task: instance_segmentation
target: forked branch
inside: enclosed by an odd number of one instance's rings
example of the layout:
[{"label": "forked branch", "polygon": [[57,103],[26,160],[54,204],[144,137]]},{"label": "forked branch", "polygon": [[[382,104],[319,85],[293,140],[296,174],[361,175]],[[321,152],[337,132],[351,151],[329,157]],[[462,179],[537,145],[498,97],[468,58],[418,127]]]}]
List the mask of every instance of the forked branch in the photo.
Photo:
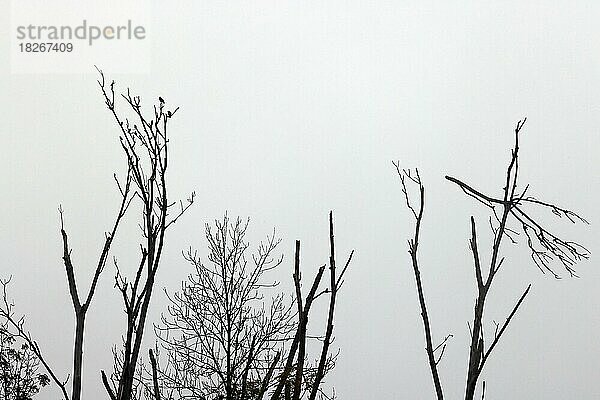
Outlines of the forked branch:
[{"label": "forked branch", "polygon": [[[423,219],[425,196],[425,189],[422,183],[418,169],[415,169],[414,173],[408,170],[400,168],[399,162],[392,162],[400,179],[405,202],[407,207],[412,213],[415,220],[415,226],[413,238],[408,241],[409,252],[411,260],[417,291],[426,344],[425,348],[437,398],[439,400],[444,399],[443,390],[438,371],[438,365],[442,358],[446,347],[446,342],[452,335],[446,336],[442,343],[434,348],[430,322],[422,283],[418,255],[418,250],[420,235],[421,224]],[[414,207],[410,199],[409,191],[407,185],[410,182],[417,186],[418,192],[418,206]],[[440,355],[436,357],[435,352],[441,348]]]}]

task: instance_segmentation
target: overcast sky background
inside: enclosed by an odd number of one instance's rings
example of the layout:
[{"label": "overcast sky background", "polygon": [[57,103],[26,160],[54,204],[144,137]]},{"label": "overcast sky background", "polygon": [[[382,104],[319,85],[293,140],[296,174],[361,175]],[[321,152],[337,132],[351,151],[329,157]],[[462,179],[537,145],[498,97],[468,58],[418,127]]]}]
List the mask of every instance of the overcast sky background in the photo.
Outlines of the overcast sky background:
[{"label": "overcast sky background", "polygon": [[[468,245],[470,215],[475,215],[482,232],[488,224],[485,209],[443,179],[445,174],[455,175],[490,193],[500,193],[516,120],[528,116],[521,143],[521,182],[530,184],[530,194],[581,212],[592,224],[574,226],[545,214],[557,231],[584,243],[593,252],[592,259],[577,266],[581,278],[557,280],[538,271],[523,245],[502,247],[507,257],[489,299],[486,325],[491,334],[494,319],[502,322],[528,282],[534,287],[483,372],[489,399],[600,399],[600,295],[600,273],[593,253],[598,254],[600,122],[600,5],[596,2],[513,2],[495,6],[463,2],[236,2],[196,1],[154,6],[148,37],[152,51],[148,73],[118,74],[119,65],[101,65],[108,77],[142,95],[146,105],[159,96],[181,108],[171,126],[170,190],[172,199],[184,198],[195,189],[198,203],[170,230],[158,285],[174,290],[191,270],[180,253],[191,245],[206,255],[202,225],[225,213],[251,218],[249,239],[255,244],[276,226],[285,260],[278,277],[290,287],[294,239],[301,239],[306,277],[327,261],[327,212],[334,211],[339,259],[355,248],[357,252],[337,307],[334,348],[341,348],[338,365],[327,381],[342,399],[433,399],[415,288],[406,245],[413,228],[391,160],[400,160],[403,167],[420,167],[427,193],[421,252],[423,278],[435,340],[454,334],[439,369],[448,399],[462,397],[468,353],[468,321],[472,319],[474,276]],[[111,174],[124,172],[117,129],[99,94],[91,64],[89,74],[11,74],[9,57],[0,57],[1,179],[0,276],[13,275],[11,294],[55,369],[64,376],[70,371],[74,319],[62,263],[57,206],[64,208],[79,285],[87,289],[102,242],[119,203]],[[107,266],[88,317],[85,347],[84,398],[105,399],[98,370],[112,367],[111,345],[118,343],[124,320],[119,297],[113,288],[113,266]],[[135,265],[138,233],[132,213],[118,237],[113,253],[125,265]],[[158,291],[152,306],[151,323],[164,311],[164,295]],[[12,33],[3,28],[0,50],[7,55]],[[58,391],[44,388],[39,399],[55,399]],[[1,27],[8,27],[8,13],[0,13]],[[489,260],[489,242],[480,245]]]}]

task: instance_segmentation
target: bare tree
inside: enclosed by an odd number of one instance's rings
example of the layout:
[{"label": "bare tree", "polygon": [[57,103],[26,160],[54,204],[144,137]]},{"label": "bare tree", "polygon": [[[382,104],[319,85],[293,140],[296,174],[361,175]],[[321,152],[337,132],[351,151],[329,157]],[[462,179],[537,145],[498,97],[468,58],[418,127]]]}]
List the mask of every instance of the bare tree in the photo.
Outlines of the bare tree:
[{"label": "bare tree", "polygon": [[287,302],[283,293],[267,294],[279,284],[268,280],[267,274],[281,265],[282,257],[274,255],[280,241],[273,232],[252,253],[246,238],[248,223],[238,218],[232,221],[226,216],[221,220],[216,220],[213,226],[206,224],[205,231],[208,242],[208,253],[207,262],[203,262],[197,252],[190,249],[183,255],[193,268],[193,273],[182,283],[181,290],[172,294],[167,294],[169,302],[166,315],[155,329],[162,353],[166,355],[166,361],[158,374],[162,389],[168,397],[206,399],[253,399],[273,362],[294,328],[292,302]]},{"label": "bare tree", "polygon": [[[465,391],[465,399],[470,400],[474,398],[478,382],[486,362],[529,292],[531,284],[524,290],[502,325],[495,322],[494,335],[490,338],[485,338],[483,326],[485,303],[494,279],[505,259],[500,254],[502,241],[505,237],[513,243],[517,243],[516,237],[523,234],[535,265],[543,272],[549,272],[556,278],[560,277],[550,262],[557,261],[570,276],[576,276],[574,267],[577,262],[589,258],[590,252],[579,243],[561,238],[549,230],[542,221],[532,215],[526,208],[532,206],[548,209],[558,217],[566,217],[571,223],[582,222],[587,224],[586,220],[574,212],[527,195],[529,184],[520,189],[518,185],[519,163],[519,138],[526,119],[516,123],[514,134],[514,145],[506,172],[505,182],[500,198],[485,194],[456,178],[446,176],[447,180],[457,185],[465,193],[490,209],[491,213],[489,222],[493,235],[489,267],[483,268],[478,245],[475,218],[470,216],[471,236],[469,243],[473,259],[477,292],[475,300],[473,320],[469,326],[471,339]],[[398,163],[394,163],[401,182],[406,205],[416,221],[414,237],[409,242],[409,248],[417,289],[425,334],[427,355],[436,393],[438,399],[443,399],[443,392],[437,368],[445,349],[447,341],[451,335],[446,336],[438,346],[434,347],[428,314],[420,276],[420,267],[418,259],[418,246],[424,206],[425,191],[418,171],[401,170]],[[419,200],[417,209],[412,204],[408,193],[407,182],[417,186],[419,193]],[[519,226],[514,229],[508,226],[511,219]],[[485,395],[485,381],[482,390],[482,399]]]},{"label": "bare tree", "polygon": [[[333,340],[334,319],[337,296],[344,282],[343,278],[351,262],[354,250],[350,254],[340,273],[336,268],[336,258],[333,213],[329,212],[329,286],[319,292],[320,283],[325,270],[326,266],[320,267],[313,281],[307,296],[303,298],[301,287],[300,252],[300,241],[296,241],[295,258],[295,265],[293,278],[295,287],[298,322],[295,334],[284,364],[270,397],[271,400],[279,400],[283,393],[284,399],[298,400],[306,397],[310,400],[314,400],[319,395],[326,398],[328,397],[322,389],[323,378],[335,365],[337,353],[330,353],[330,346]],[[306,364],[306,349],[307,339],[311,337],[308,332],[308,324],[310,312],[314,301],[322,295],[329,295],[329,302],[325,334],[322,340],[320,355],[314,367]],[[259,398],[265,393],[263,389]],[[335,393],[330,398],[335,397]]]},{"label": "bare tree", "polygon": [[95,294],[97,285],[105,266],[118,229],[133,200],[140,200],[142,207],[142,220],[140,225],[146,243],[140,245],[141,259],[133,284],[129,283],[121,274],[117,266],[116,284],[123,297],[127,319],[122,368],[118,372],[118,383],[116,391],[109,385],[105,374],[102,370],[102,377],[107,391],[112,399],[131,400],[133,379],[140,352],[148,308],[154,285],[154,280],[164,245],[165,232],[193,204],[195,193],[191,194],[186,203],[179,201],[179,208],[174,215],[170,215],[176,203],[169,203],[167,195],[166,175],[168,162],[168,147],[167,124],[179,108],[167,110],[163,99],[159,97],[159,104],[155,105],[152,119],[144,117],[139,96],[131,96],[129,90],[122,96],[135,116],[133,122],[117,113],[115,101],[114,80],[107,87],[103,72],[98,69],[100,76],[98,81],[105,103],[112,114],[121,132],[120,143],[126,157],[128,169],[123,182],[113,175],[121,198],[119,207],[111,229],[105,235],[105,241],[96,264],[89,290],[84,297],[80,297],[70,245],[64,222],[64,210],[59,206],[64,265],[76,322],[73,352],[73,379],[71,395],[67,394],[67,380],[60,380],[45,360],[37,343],[24,328],[24,319],[14,319],[12,308],[4,296],[4,307],[1,311],[6,320],[46,369],[53,381],[60,389],[65,400],[81,400],[81,391],[85,320]]},{"label": "bare tree", "polygon": [[[406,205],[411,212],[415,220],[415,228],[413,238],[408,241],[409,252],[416,284],[426,344],[426,352],[436,394],[438,400],[443,399],[443,390],[438,371],[437,366],[443,355],[447,341],[452,335],[446,336],[442,343],[434,348],[430,322],[421,279],[418,255],[418,250],[422,219],[423,219],[425,196],[425,189],[421,181],[419,173],[417,168],[413,173],[409,170],[401,170],[398,162],[394,164],[401,181],[403,194],[404,194]],[[410,200],[407,187],[407,179],[418,186],[419,198],[418,207],[415,209]],[[437,356],[435,352],[441,349]]]},{"label": "bare tree", "polygon": [[[137,375],[138,398],[154,399],[251,400],[267,398],[274,399],[328,398],[322,388],[323,379],[334,366],[337,354],[330,351],[333,336],[334,314],[337,294],[351,259],[352,252],[340,274],[336,271],[332,215],[330,213],[330,284],[328,288],[318,289],[327,266],[320,266],[307,295],[303,298],[300,268],[300,241],[296,241],[293,279],[296,299],[288,303],[283,293],[271,292],[279,283],[267,280],[267,273],[280,266],[283,258],[274,256],[279,241],[274,234],[267,237],[249,257],[250,247],[245,238],[248,224],[238,218],[232,222],[228,217],[205,227],[209,246],[207,262],[203,262],[195,251],[186,251],[183,256],[193,267],[194,271],[182,285],[181,290],[169,296],[168,314],[155,329],[159,346],[157,352],[164,355],[162,365],[152,353],[150,367]],[[311,307],[317,298],[328,295],[329,299],[325,335],[309,335],[308,323]],[[319,356],[314,363],[308,360],[308,342],[316,339],[320,345]]]},{"label": "bare tree", "polygon": [[[131,186],[134,170],[131,163],[128,163],[128,169],[123,183],[119,181],[115,173],[114,178],[121,197],[120,204],[110,231],[105,233],[105,240],[97,262],[89,290],[85,296],[81,297],[79,292],[72,255],[72,249],[70,248],[64,222],[64,213],[62,207],[59,207],[60,221],[60,228],[63,245],[63,258],[68,286],[76,321],[73,354],[73,364],[71,400],[80,400],[82,391],[82,375],[84,344],[85,324],[87,313],[90,308],[100,276],[104,270],[113,243],[120,225],[126,212],[137,193],[131,191]],[[103,82],[105,76],[99,71]]]},{"label": "bare tree", "polygon": [[81,384],[82,380],[83,353],[84,345],[85,322],[87,313],[91,305],[96,289],[99,278],[105,267],[111,247],[117,232],[117,230],[133,198],[130,192],[131,184],[131,169],[128,169],[124,185],[122,187],[115,174],[114,177],[120,192],[121,198],[120,205],[111,230],[105,234],[105,241],[96,265],[94,275],[90,287],[86,296],[82,298],[79,293],[71,255],[72,251],[68,243],[68,236],[64,224],[64,215],[62,207],[59,207],[60,220],[61,226],[61,233],[63,244],[63,257],[68,285],[75,316],[76,323],[73,352],[73,378],[71,400],[80,400],[82,388]]},{"label": "bare tree", "polygon": [[[332,353],[334,317],[337,295],[352,257],[352,252],[340,274],[336,271],[332,213],[330,213],[330,285],[324,289],[318,289],[326,266],[320,267],[307,296],[303,299],[300,266],[300,242],[296,246],[296,261],[294,273],[295,300],[288,303],[282,294],[272,297],[268,306],[254,308],[249,305],[263,300],[262,293],[270,285],[262,281],[263,275],[280,264],[282,259],[271,257],[279,241],[273,236],[259,246],[250,268],[244,256],[248,245],[243,238],[247,227],[238,220],[232,225],[227,219],[213,232],[207,231],[211,246],[209,260],[215,269],[208,268],[190,251],[186,258],[197,267],[197,279],[183,289],[187,300],[202,300],[204,308],[196,309],[204,334],[218,334],[208,326],[213,315],[222,323],[220,337],[206,341],[203,334],[198,343],[222,349],[205,353],[212,364],[214,379],[201,376],[200,388],[210,396],[223,389],[215,398],[240,399],[261,399],[269,394],[270,399],[313,398],[326,396],[321,388],[324,378],[335,364],[337,353]],[[123,180],[115,179],[122,199],[111,229],[107,234],[86,296],[80,296],[63,210],[59,207],[64,262],[68,286],[76,318],[72,392],[67,394],[67,380],[60,380],[45,359],[37,343],[25,329],[23,319],[14,319],[10,304],[6,301],[4,316],[49,374],[50,378],[60,389],[65,400],[80,400],[85,326],[85,321],[120,224],[132,204],[140,203],[142,240],[139,261],[132,279],[128,279],[115,259],[115,285],[123,300],[126,321],[122,350],[116,350],[114,370],[109,376],[101,370],[103,384],[111,400],[131,400],[146,396],[158,400],[163,398],[165,383],[170,378],[168,366],[161,368],[158,351],[149,350],[150,370],[149,386],[143,385],[141,351],[148,311],[164,246],[166,232],[188,209],[194,201],[194,193],[184,202],[169,202],[167,186],[168,142],[167,125],[179,108],[167,109],[163,98],[159,97],[149,117],[143,112],[140,97],[131,95],[129,89],[121,96],[127,106],[125,111],[117,111],[114,81],[108,84],[101,70],[98,83],[106,105],[120,130],[120,143],[127,160],[127,174]],[[322,296],[329,298],[325,335],[309,335],[309,313],[314,300]],[[313,364],[308,361],[307,343],[314,339],[322,341],[319,356]],[[191,370],[188,364],[178,364],[171,370],[178,379]],[[169,335],[160,338],[163,343],[180,344]],[[196,290],[199,286],[204,292],[199,298]],[[183,362],[183,358],[175,356],[171,361]],[[183,309],[172,308],[174,316]],[[212,295],[215,303],[205,303]],[[206,394],[199,394],[197,398],[207,399]],[[128,112],[132,114],[131,118],[124,116]]]},{"label": "bare tree", "polygon": [[140,225],[144,242],[140,244],[140,260],[133,280],[128,280],[121,272],[115,259],[116,273],[115,284],[122,296],[126,317],[126,330],[123,340],[123,357],[120,369],[113,373],[116,381],[116,385],[111,385],[106,374],[102,370],[102,379],[106,390],[112,400],[131,400],[136,370],[140,356],[147,315],[164,246],[166,232],[192,204],[195,196],[193,192],[186,202],[170,202],[167,189],[168,147],[168,124],[179,108],[168,109],[160,96],[149,117],[143,113],[140,97],[131,95],[129,90],[121,96],[133,116],[131,120],[117,111],[115,98],[114,81],[107,85],[103,73],[99,70],[100,78],[98,82],[106,105],[113,117],[120,131],[120,142],[127,159],[128,169],[127,179],[125,185],[117,184],[125,200],[131,182],[135,190],[131,198],[139,200],[141,204],[141,220]]}]

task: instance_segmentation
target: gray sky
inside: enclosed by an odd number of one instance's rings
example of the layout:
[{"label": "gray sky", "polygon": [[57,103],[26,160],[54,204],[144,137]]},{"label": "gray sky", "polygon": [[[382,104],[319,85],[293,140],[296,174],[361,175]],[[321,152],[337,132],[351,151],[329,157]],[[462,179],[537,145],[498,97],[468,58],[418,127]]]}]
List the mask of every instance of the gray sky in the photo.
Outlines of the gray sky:
[{"label": "gray sky", "polygon": [[[337,308],[334,347],[342,348],[338,366],[326,383],[334,386],[341,399],[430,399],[433,395],[413,278],[405,243],[413,229],[391,161],[399,159],[404,167],[420,167],[427,193],[421,252],[423,277],[435,339],[454,334],[440,368],[448,399],[460,397],[464,387],[467,357],[468,322],[471,318],[475,286],[468,246],[469,215],[477,216],[482,232],[488,221],[484,209],[442,179],[448,173],[499,194],[516,120],[528,116],[522,139],[521,182],[531,183],[531,194],[579,211],[593,224],[574,226],[559,220],[554,226],[598,253],[600,114],[600,51],[598,21],[600,6],[597,2],[504,2],[503,6],[456,2],[288,2],[224,2],[202,1],[154,6],[148,31],[151,59],[139,67],[148,73],[118,74],[112,65],[101,65],[107,75],[145,97],[146,104],[159,95],[182,108],[172,123],[171,196],[184,198],[195,189],[199,201],[170,233],[159,285],[174,290],[190,270],[179,252],[191,245],[204,252],[203,224],[225,213],[252,217],[250,238],[255,243],[276,226],[286,258],[280,276],[287,284],[291,277],[293,240],[301,239],[307,272],[327,261],[327,211],[334,210],[340,259],[354,247],[356,254]],[[0,230],[0,276],[14,275],[11,295],[58,372],[69,372],[74,322],[62,263],[57,206],[63,204],[80,285],[86,285],[118,201],[111,175],[124,167],[113,122],[100,97],[91,65],[89,74],[12,74],[8,55],[0,58],[1,147],[0,152],[2,226]],[[490,332],[493,320],[502,321],[528,282],[534,288],[484,371],[489,398],[592,399],[600,397],[598,333],[600,329],[600,274],[594,259],[578,266],[581,279],[556,280],[539,272],[522,246],[504,246],[507,261],[498,277],[486,310]],[[125,323],[120,301],[113,288],[112,267],[107,267],[88,318],[85,354],[85,398],[104,398],[98,370],[112,368],[110,349]],[[124,265],[135,262],[137,232],[132,215],[119,236],[113,253]],[[11,44],[7,13],[1,13],[0,51],[7,55]],[[164,299],[161,293],[154,298],[152,320],[157,321]],[[57,398],[53,388],[38,396],[42,399]]]}]

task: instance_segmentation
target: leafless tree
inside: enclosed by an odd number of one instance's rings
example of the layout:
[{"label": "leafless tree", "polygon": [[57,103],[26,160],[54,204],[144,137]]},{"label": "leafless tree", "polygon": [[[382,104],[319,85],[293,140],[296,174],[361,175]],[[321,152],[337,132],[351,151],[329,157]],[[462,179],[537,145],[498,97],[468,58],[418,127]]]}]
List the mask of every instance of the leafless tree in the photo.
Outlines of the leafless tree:
[{"label": "leafless tree", "polygon": [[[425,192],[418,170],[415,170],[414,173],[409,170],[401,170],[399,163],[394,162],[394,165],[400,178],[405,199],[406,205],[411,212],[415,220],[415,229],[413,238],[408,241],[409,252],[416,284],[419,303],[424,330],[426,345],[426,352],[437,398],[439,400],[443,399],[443,390],[438,371],[437,366],[440,361],[447,342],[451,335],[446,336],[440,345],[434,347],[434,343],[432,338],[431,325],[427,309],[421,277],[418,256],[418,250],[421,227],[424,212]],[[410,200],[407,187],[407,179],[411,182],[417,185],[419,193],[419,200],[418,207],[415,209]],[[440,348],[439,354],[435,354]]]},{"label": "leafless tree", "polygon": [[71,400],[80,400],[82,388],[82,376],[85,322],[87,313],[93,300],[99,278],[105,267],[109,255],[110,249],[116,235],[119,226],[133,198],[130,191],[131,185],[131,169],[129,168],[126,176],[124,185],[120,184],[115,173],[114,177],[120,192],[121,198],[120,205],[111,230],[105,234],[105,241],[96,265],[94,275],[89,289],[86,296],[82,298],[79,293],[74,270],[74,266],[71,255],[72,251],[68,243],[68,236],[64,224],[64,215],[62,207],[59,207],[60,220],[61,226],[61,233],[63,244],[63,257],[68,285],[75,316],[76,325],[73,352],[73,378]]},{"label": "leafless tree", "polygon": [[190,249],[183,255],[193,268],[193,273],[182,283],[181,290],[172,294],[167,293],[169,304],[166,315],[155,329],[161,348],[159,353],[167,355],[165,365],[158,370],[158,380],[166,397],[206,399],[250,399],[255,397],[247,394],[257,392],[274,359],[278,357],[280,349],[295,327],[293,323],[293,309],[282,292],[268,296],[269,290],[278,286],[277,282],[267,281],[269,272],[280,266],[283,258],[274,254],[280,241],[273,232],[252,253],[246,238],[248,223],[238,218],[232,221],[226,216],[221,220],[216,220],[213,226],[206,224],[205,231],[208,242],[208,253],[207,262],[203,262],[197,252]]},{"label": "leafless tree", "polygon": [[[143,111],[140,97],[132,95],[129,90],[120,96],[125,102],[132,115],[131,119],[125,116],[126,110],[118,111],[115,96],[114,81],[107,85],[103,73],[99,70],[100,77],[98,81],[106,106],[111,113],[120,131],[120,144],[126,156],[128,168],[127,177],[124,184],[117,183],[123,197],[124,210],[133,198],[141,202],[141,220],[139,224],[144,239],[140,245],[140,260],[133,279],[129,280],[122,274],[115,259],[116,274],[115,285],[122,296],[126,317],[126,329],[123,339],[123,357],[120,369],[113,372],[114,385],[102,370],[102,379],[106,390],[112,400],[132,400],[136,368],[139,362],[148,309],[155,284],[155,277],[159,267],[164,246],[166,232],[193,203],[195,194],[191,194],[186,203],[182,202],[170,202],[168,195],[167,183],[168,153],[168,124],[179,108],[168,109],[162,97],[158,98],[158,104],[154,104],[152,113],[148,117]],[[134,189],[133,194],[128,196],[130,186]]]},{"label": "leafless tree", "polygon": [[[63,208],[59,206],[60,222],[60,228],[63,245],[63,258],[68,286],[76,321],[73,354],[73,371],[71,400],[80,400],[82,391],[82,376],[85,324],[87,313],[94,297],[99,279],[106,265],[111,248],[122,220],[132,201],[138,193],[131,190],[135,171],[132,164],[128,161],[128,169],[123,182],[120,182],[115,173],[114,178],[121,197],[119,207],[110,231],[105,233],[105,241],[97,261],[89,290],[85,296],[81,297],[79,292],[72,255],[72,250],[69,245],[67,232],[65,228]],[[103,82],[105,76],[99,71]]]},{"label": "leafless tree", "polygon": [[[194,301],[205,308],[194,308],[202,328],[198,346],[216,346],[206,353],[204,371],[213,370],[214,375],[207,379],[209,372],[193,378],[203,391],[195,398],[261,399],[268,395],[272,399],[313,399],[326,396],[321,388],[324,378],[333,367],[337,356],[331,349],[337,293],[352,257],[352,252],[340,274],[336,271],[332,213],[330,216],[330,285],[324,289],[319,288],[326,266],[320,267],[307,295],[303,299],[300,266],[300,242],[297,242],[294,273],[295,299],[286,303],[284,295],[276,295],[261,307],[252,307],[263,300],[263,293],[270,285],[262,280],[265,273],[279,265],[282,259],[271,257],[279,241],[273,235],[260,245],[250,264],[244,259],[248,244],[243,239],[247,227],[238,220],[232,225],[227,219],[217,225],[216,231],[207,231],[210,244],[210,267],[205,266],[191,250],[186,258],[196,266],[196,280],[191,280],[178,299]],[[169,357],[174,369],[161,368],[159,352],[149,351],[149,386],[144,385],[141,351],[148,311],[164,246],[166,232],[188,209],[194,201],[194,193],[184,202],[169,202],[167,186],[168,146],[167,124],[179,109],[167,109],[164,99],[160,96],[149,117],[143,112],[140,97],[131,95],[129,90],[120,96],[128,107],[117,110],[114,81],[107,84],[103,72],[98,70],[100,77],[98,83],[106,105],[120,130],[120,143],[127,160],[127,172],[123,180],[115,179],[121,197],[119,207],[111,229],[107,234],[86,296],[80,296],[63,210],[59,207],[64,262],[68,286],[76,318],[72,391],[69,396],[66,380],[59,379],[45,359],[37,343],[25,329],[23,319],[14,319],[10,304],[5,301],[7,319],[46,370],[51,379],[61,390],[64,400],[80,400],[85,326],[85,321],[119,227],[132,204],[140,204],[142,240],[139,260],[132,279],[128,279],[115,258],[115,285],[123,300],[126,322],[121,350],[117,348],[114,369],[109,375],[101,371],[102,381],[110,400],[132,400],[146,396],[158,400],[173,396],[173,391],[164,396],[170,378],[192,379],[190,366],[181,354]],[[313,302],[321,296],[329,299],[325,335],[309,335],[309,315]],[[308,361],[307,342],[317,339],[321,345],[319,356],[314,364]],[[184,307],[177,308],[178,297],[172,297],[171,317],[183,317]],[[159,336],[161,342],[177,346],[182,344],[169,335]],[[225,324],[219,327],[209,325],[215,320]],[[222,336],[211,339],[210,334]],[[172,324],[171,329],[182,327]],[[180,323],[174,318],[171,323]]]},{"label": "leafless tree", "polygon": [[[183,256],[193,267],[194,271],[182,285],[181,290],[169,296],[168,314],[156,328],[159,347],[156,352],[164,355],[162,365],[152,353],[150,366],[137,376],[138,398],[154,399],[253,400],[267,398],[274,400],[325,397],[322,385],[324,377],[334,367],[337,354],[330,351],[333,335],[333,322],[337,293],[343,282],[343,277],[351,259],[351,255],[339,275],[336,269],[332,215],[330,215],[330,284],[328,288],[318,289],[326,267],[320,267],[305,298],[303,298],[300,268],[300,241],[296,242],[293,279],[295,291],[294,301],[288,302],[282,293],[272,292],[278,283],[267,279],[267,273],[281,265],[282,258],[273,255],[280,241],[274,235],[268,236],[249,257],[250,248],[246,239],[247,223],[238,218],[232,222],[227,216],[213,225],[206,225],[206,235],[209,245],[208,262],[203,262],[195,251],[186,251]],[[309,335],[308,322],[311,308],[316,298],[329,295],[325,335]],[[319,358],[313,363],[308,360],[308,341],[320,343]]]},{"label": "leafless tree", "polygon": [[[297,328],[285,361],[270,397],[271,400],[287,399],[298,400],[304,397],[313,400],[319,395],[326,398],[335,398],[335,393],[330,397],[326,395],[322,389],[323,378],[335,365],[337,353],[330,353],[330,346],[333,340],[334,319],[337,296],[344,282],[343,278],[351,262],[354,251],[353,249],[339,274],[336,268],[336,258],[333,213],[329,212],[329,219],[329,286],[319,292],[320,283],[326,267],[325,265],[320,267],[313,281],[308,294],[303,298],[301,287],[302,285],[300,265],[300,241],[296,241],[294,273],[293,277],[296,295],[296,301],[298,321]],[[322,340],[320,355],[314,366],[306,366],[306,353],[307,341],[310,337],[308,330],[308,325],[311,308],[315,300],[322,295],[329,295],[329,302],[325,334]],[[260,392],[259,400],[265,391]]]},{"label": "leafless tree", "polygon": [[105,234],[105,241],[97,261],[90,287],[85,296],[80,297],[72,254],[65,226],[63,209],[59,206],[64,265],[76,322],[73,355],[72,391],[70,397],[67,391],[67,380],[60,380],[46,361],[37,343],[24,328],[24,319],[13,319],[12,308],[5,298],[2,314],[43,365],[54,382],[60,389],[65,400],[81,400],[81,391],[85,321],[95,294],[97,285],[105,266],[118,229],[133,200],[140,200],[142,209],[140,225],[145,243],[140,245],[141,259],[133,284],[123,277],[117,266],[116,285],[123,297],[127,319],[122,368],[118,372],[118,384],[115,391],[108,383],[106,375],[102,370],[102,377],[107,391],[112,399],[131,400],[133,377],[139,357],[148,309],[154,285],[154,280],[164,245],[165,232],[194,202],[193,192],[185,204],[179,201],[179,209],[171,216],[175,203],[169,203],[167,195],[166,175],[168,162],[168,147],[167,124],[179,108],[168,110],[162,97],[154,108],[152,118],[146,118],[142,113],[140,96],[132,96],[129,91],[121,96],[134,114],[133,122],[117,113],[115,100],[114,81],[107,85],[102,71],[98,70],[100,77],[98,81],[105,103],[116,121],[120,131],[120,143],[127,160],[127,172],[124,179],[120,181],[115,174],[114,178],[121,197],[120,204],[110,231]]},{"label": "leafless tree", "polygon": [[[485,303],[494,279],[504,260],[500,253],[502,241],[505,237],[513,243],[517,243],[516,237],[523,234],[535,265],[543,272],[549,272],[556,278],[560,277],[551,263],[556,260],[570,276],[576,276],[574,267],[577,262],[589,258],[590,252],[579,243],[563,239],[551,232],[541,220],[531,214],[526,207],[533,206],[548,209],[558,217],[566,217],[571,223],[582,222],[587,224],[586,220],[574,212],[527,195],[529,184],[522,188],[518,187],[519,161],[519,138],[526,119],[516,123],[514,134],[514,145],[506,172],[505,182],[500,198],[485,194],[456,178],[446,176],[447,180],[455,184],[465,193],[490,209],[491,213],[489,222],[493,235],[489,267],[483,268],[478,245],[475,218],[470,216],[471,236],[469,243],[473,259],[477,292],[475,300],[473,320],[469,326],[471,339],[465,391],[465,400],[474,399],[478,381],[486,362],[529,292],[531,285],[527,286],[502,324],[494,322],[495,327],[493,336],[485,339],[483,325]],[[443,392],[437,367],[443,355],[448,340],[451,335],[446,336],[435,348],[420,274],[418,252],[419,238],[424,209],[425,191],[418,170],[413,171],[401,169],[398,163],[393,163],[400,178],[406,205],[415,219],[415,229],[413,237],[408,243],[417,290],[426,340],[426,351],[437,398],[443,400]],[[414,184],[418,189],[418,207],[411,203],[407,184]],[[517,224],[517,228],[508,227],[511,220]],[[482,399],[485,395],[485,381],[482,390]]]}]

